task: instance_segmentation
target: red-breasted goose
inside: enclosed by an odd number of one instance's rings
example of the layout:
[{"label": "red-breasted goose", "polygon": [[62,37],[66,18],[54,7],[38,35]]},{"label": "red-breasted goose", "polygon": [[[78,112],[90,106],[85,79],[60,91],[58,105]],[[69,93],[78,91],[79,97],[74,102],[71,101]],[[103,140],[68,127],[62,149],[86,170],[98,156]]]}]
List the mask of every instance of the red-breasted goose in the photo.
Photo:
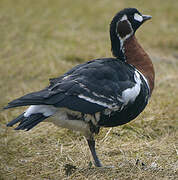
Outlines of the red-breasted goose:
[{"label": "red-breasted goose", "polygon": [[29,130],[44,120],[48,119],[55,124],[62,127],[82,132],[86,138],[94,160],[95,165],[98,167],[102,166],[100,161],[96,154],[95,147],[94,134],[100,133],[99,132],[100,127],[112,127],[121,125],[127,123],[137,117],[144,109],[147,104],[152,92],[154,85],[154,71],[152,63],[149,57],[137,41],[135,37],[136,30],[146,21],[152,17],[144,14],[143,16],[136,8],[127,8],[117,13],[114,17],[111,23],[110,28],[111,47],[114,58],[104,58],[92,60],[83,64],[76,66],[60,77],[50,80],[50,85],[41,91],[31,93],[10,102],[4,109],[22,106],[30,106],[25,112],[6,125],[8,126],[12,126],[17,123],[19,123],[15,130]]}]

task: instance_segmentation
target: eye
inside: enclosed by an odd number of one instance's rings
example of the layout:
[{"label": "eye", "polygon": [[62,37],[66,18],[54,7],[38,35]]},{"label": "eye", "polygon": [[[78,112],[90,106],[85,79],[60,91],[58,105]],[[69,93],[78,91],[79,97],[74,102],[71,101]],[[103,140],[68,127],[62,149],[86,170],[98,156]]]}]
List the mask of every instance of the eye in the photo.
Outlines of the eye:
[{"label": "eye", "polygon": [[134,16],[134,20],[141,22],[143,21],[143,17],[137,13],[135,13]]}]

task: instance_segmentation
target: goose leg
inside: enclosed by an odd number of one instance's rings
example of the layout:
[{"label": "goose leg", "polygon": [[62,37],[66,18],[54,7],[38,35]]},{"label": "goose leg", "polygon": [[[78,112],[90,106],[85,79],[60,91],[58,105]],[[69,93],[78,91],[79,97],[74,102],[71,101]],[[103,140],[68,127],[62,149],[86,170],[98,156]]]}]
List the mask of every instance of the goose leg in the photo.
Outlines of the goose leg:
[{"label": "goose leg", "polygon": [[95,141],[93,138],[88,140],[87,138],[88,145],[90,149],[92,156],[94,160],[95,166],[98,167],[102,167],[102,165],[96,153],[95,146]]}]

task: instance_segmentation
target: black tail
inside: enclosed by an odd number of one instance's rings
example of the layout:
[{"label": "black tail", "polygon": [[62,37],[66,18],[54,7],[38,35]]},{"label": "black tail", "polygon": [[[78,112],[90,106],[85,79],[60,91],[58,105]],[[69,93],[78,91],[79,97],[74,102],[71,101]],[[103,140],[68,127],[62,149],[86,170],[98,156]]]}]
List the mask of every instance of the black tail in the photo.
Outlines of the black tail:
[{"label": "black tail", "polygon": [[57,93],[55,94],[54,92],[50,91],[46,88],[46,89],[36,92],[31,93],[23,96],[8,103],[8,105],[3,108],[6,109],[22,106],[35,105],[53,105],[61,101],[65,98],[65,93]]},{"label": "black tail", "polygon": [[3,108],[6,109],[16,107],[23,106],[34,105],[45,104],[44,100],[46,95],[47,97],[49,93],[45,90],[41,90],[43,91],[34,92],[23,96],[8,103],[9,104],[5,107]]},{"label": "black tail", "polygon": [[7,126],[12,126],[17,123],[20,122],[18,126],[14,129],[17,130],[27,130],[27,131],[31,129],[39,123],[43,121],[44,119],[49,118],[40,113],[30,115],[29,117],[25,117],[24,114],[24,113],[22,114],[15,119],[8,123]]}]

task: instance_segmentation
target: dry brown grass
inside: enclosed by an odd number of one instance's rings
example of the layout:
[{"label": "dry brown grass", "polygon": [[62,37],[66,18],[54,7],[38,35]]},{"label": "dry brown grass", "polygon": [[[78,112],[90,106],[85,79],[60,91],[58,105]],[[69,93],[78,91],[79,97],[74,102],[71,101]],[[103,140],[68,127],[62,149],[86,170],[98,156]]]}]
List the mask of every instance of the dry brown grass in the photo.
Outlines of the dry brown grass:
[{"label": "dry brown grass", "polygon": [[178,4],[177,0],[166,1],[158,0],[143,1],[117,0],[97,0],[99,1],[89,0],[84,1],[80,0],[71,1],[59,0],[48,1],[50,0],[28,1],[18,0],[14,1],[8,0],[0,0],[0,20],[1,24],[0,33],[0,73],[1,77],[0,84],[0,106],[3,107],[9,101],[26,93],[37,90],[46,86],[49,77],[59,76],[73,66],[93,58],[104,57],[111,56],[109,39],[108,26],[113,15],[119,10],[125,7],[135,7],[145,14],[152,14],[153,20],[146,24],[136,33],[139,40],[152,57],[156,72],[156,86],[150,102],[145,111],[134,121],[126,125],[110,129],[103,129],[97,137],[97,151],[104,165],[114,165],[114,168],[95,168],[91,163],[92,160],[85,140],[80,134],[64,129],[58,128],[49,123],[42,123],[29,132],[15,131],[11,128],[6,128],[5,124],[15,117],[25,109],[22,108],[0,112],[0,179],[97,179],[165,179],[165,180],[178,178],[178,112],[178,75],[177,71],[178,67],[178,39],[177,35],[178,31],[178,13],[177,15]]}]

